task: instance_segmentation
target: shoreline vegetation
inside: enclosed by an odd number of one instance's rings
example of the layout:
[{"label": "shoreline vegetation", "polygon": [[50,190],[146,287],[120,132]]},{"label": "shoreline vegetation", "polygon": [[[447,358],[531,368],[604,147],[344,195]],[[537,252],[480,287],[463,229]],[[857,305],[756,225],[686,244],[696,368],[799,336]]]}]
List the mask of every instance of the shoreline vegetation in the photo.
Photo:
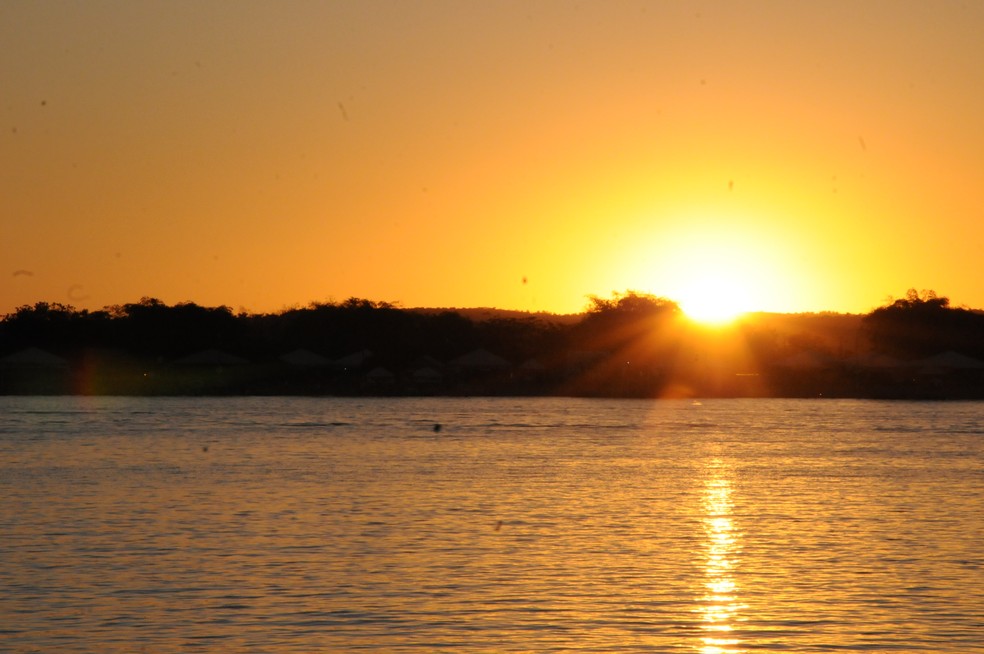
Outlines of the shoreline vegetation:
[{"label": "shoreline vegetation", "polygon": [[93,312],[46,301],[23,306],[0,319],[0,395],[109,395],[150,396],[184,395],[465,396],[562,396],[651,398],[764,397],[832,397],[898,399],[984,399],[984,311],[951,307],[948,299],[933,292],[911,290],[904,296],[866,314],[748,314],[725,326],[707,327],[688,319],[673,300],[636,292],[614,293],[611,298],[591,297],[584,313],[573,315],[536,314],[490,309],[407,309],[355,297],[340,303],[317,303],[272,314],[235,313],[227,307],[203,307],[190,302],[169,306],[153,297]]}]

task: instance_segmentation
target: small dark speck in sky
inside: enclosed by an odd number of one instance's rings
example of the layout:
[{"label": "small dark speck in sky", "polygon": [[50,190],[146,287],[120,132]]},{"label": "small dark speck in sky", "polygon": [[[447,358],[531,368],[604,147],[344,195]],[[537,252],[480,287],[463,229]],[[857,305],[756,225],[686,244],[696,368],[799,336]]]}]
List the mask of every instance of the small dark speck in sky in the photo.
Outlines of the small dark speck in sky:
[{"label": "small dark speck in sky", "polygon": [[734,184],[733,180],[729,180],[728,186],[728,190],[733,192]]},{"label": "small dark speck in sky", "polygon": [[24,276],[27,277],[32,277],[35,275],[32,271],[24,269],[20,269],[13,271],[13,276],[16,277]]},{"label": "small dark speck in sky", "polygon": [[343,120],[348,121],[349,119],[346,108],[342,102],[338,102],[338,106],[342,116]]},{"label": "small dark speck in sky", "polygon": [[866,152],[866,143],[863,137],[859,136],[858,139],[861,149]]},{"label": "small dark speck in sky", "polygon": [[525,276],[523,276],[522,278],[522,282],[525,286],[528,282],[528,278]]}]

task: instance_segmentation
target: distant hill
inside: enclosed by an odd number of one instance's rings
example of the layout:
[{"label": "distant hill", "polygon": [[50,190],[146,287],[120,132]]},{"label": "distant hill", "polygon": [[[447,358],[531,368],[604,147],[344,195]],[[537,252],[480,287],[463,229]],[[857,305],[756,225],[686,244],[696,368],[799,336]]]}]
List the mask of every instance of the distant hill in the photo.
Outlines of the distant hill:
[{"label": "distant hill", "polygon": [[584,314],[555,314],[547,312],[532,312],[484,307],[472,308],[459,308],[455,307],[443,308],[418,307],[405,309],[407,311],[430,315],[448,312],[456,313],[475,322],[480,322],[497,319],[527,319],[532,318],[536,320],[551,323],[565,325],[577,323],[583,318]]},{"label": "distant hill", "polygon": [[[749,312],[738,319],[732,328],[744,325],[761,329],[767,329],[784,336],[797,335],[811,337],[833,349],[842,349],[846,344],[854,342],[862,326],[863,315],[828,312],[790,313],[762,312]],[[437,308],[433,307],[417,307],[404,310],[427,315],[432,315],[447,312],[456,313],[474,322],[509,319],[522,320],[531,318],[541,322],[562,325],[576,324],[584,318],[585,313],[557,314],[546,312],[533,312],[485,307],[464,308],[454,307]]]}]

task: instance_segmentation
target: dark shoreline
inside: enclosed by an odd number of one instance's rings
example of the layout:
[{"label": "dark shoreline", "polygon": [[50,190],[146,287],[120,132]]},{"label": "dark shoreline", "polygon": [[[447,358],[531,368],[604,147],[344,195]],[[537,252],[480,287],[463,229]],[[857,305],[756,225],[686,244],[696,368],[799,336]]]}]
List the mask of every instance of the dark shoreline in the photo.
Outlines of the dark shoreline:
[{"label": "dark shoreline", "polygon": [[984,312],[950,307],[947,298],[911,291],[905,297],[868,314],[750,314],[726,327],[712,328],[691,322],[671,300],[637,293],[615,294],[612,299],[591,298],[591,306],[580,316],[556,316],[487,310],[417,310],[353,298],[339,304],[316,304],[274,315],[235,314],[226,307],[203,307],[189,303],[170,306],[151,298],[94,312],[43,302],[21,308],[0,320],[0,395],[240,396],[245,395],[348,396],[556,396],[615,398],[698,397],[835,397],[869,399],[984,399]]},{"label": "dark shoreline", "polygon": [[586,370],[492,371],[483,372],[446,370],[439,376],[423,378],[408,370],[392,372],[381,367],[349,371],[292,369],[286,365],[269,364],[186,368],[179,366],[124,370],[93,366],[81,369],[5,369],[0,372],[0,396],[32,396],[230,397],[239,396],[359,397],[545,397],[620,398],[828,398],[894,400],[984,400],[984,374],[977,370],[962,370],[923,372],[917,368],[888,372],[839,368],[802,371],[777,370],[763,373],[719,375],[707,379],[692,375],[666,376],[658,373],[644,374],[617,369]]}]

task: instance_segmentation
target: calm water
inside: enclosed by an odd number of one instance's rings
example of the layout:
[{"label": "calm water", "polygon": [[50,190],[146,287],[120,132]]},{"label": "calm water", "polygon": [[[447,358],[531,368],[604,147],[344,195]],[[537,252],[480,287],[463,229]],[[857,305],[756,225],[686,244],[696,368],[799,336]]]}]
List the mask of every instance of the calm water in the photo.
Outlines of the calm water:
[{"label": "calm water", "polygon": [[0,652],[351,652],[756,652],[891,651],[984,652],[984,403],[891,403],[811,400],[605,401],[562,399],[295,399],[0,398]]}]

